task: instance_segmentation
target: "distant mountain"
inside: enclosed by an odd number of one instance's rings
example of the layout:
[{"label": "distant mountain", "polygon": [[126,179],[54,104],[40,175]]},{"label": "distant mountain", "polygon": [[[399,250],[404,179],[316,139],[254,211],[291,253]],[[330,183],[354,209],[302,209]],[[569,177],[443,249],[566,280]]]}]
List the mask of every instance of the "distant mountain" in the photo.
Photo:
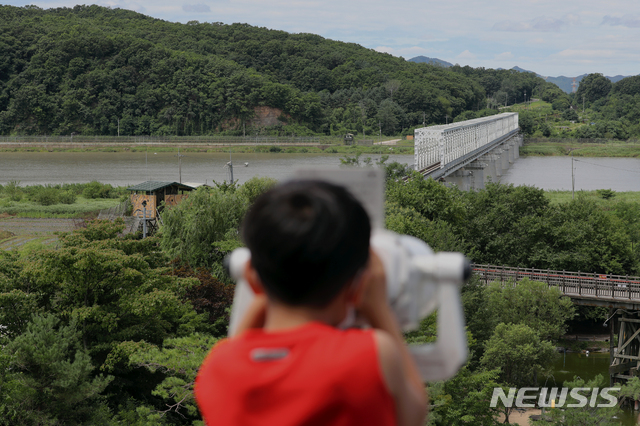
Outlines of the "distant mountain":
[{"label": "distant mountain", "polygon": [[[573,89],[572,85],[574,79],[573,77],[567,77],[563,76],[553,77],[544,76],[529,70],[524,69],[517,66],[515,66],[510,69],[520,72],[524,72],[533,73],[551,83],[556,84],[559,88],[567,93],[571,93]],[[422,63],[428,63],[442,66],[446,68],[453,66],[454,65],[441,59],[418,56],[407,60],[411,62]],[[617,75],[612,77],[606,76],[613,84],[629,76]],[[583,74],[574,78],[577,84],[588,74],[587,74]],[[497,70],[501,70],[504,68],[497,68]]]},{"label": "distant mountain", "polygon": [[[536,75],[543,78],[548,82],[556,84],[559,88],[567,93],[571,93],[573,89],[572,84],[574,79],[573,77],[564,77],[566,76],[552,77],[543,76],[536,73]],[[613,77],[605,76],[613,83],[617,82],[628,76],[617,75]],[[583,74],[574,78],[576,83],[579,83],[587,74]],[[525,70],[515,65],[512,69],[521,72],[533,72],[531,71]]]},{"label": "distant mountain", "polygon": [[408,60],[408,61],[418,63],[428,63],[434,65],[438,65],[443,67],[446,68],[453,66],[454,65],[450,63],[436,58],[431,58],[423,56],[418,56]]},{"label": "distant mountain", "polygon": [[[525,72],[532,73],[536,74],[532,71],[526,70],[521,68],[517,66],[514,66],[514,67],[510,69],[520,72]],[[535,75],[539,76],[538,74]]]}]

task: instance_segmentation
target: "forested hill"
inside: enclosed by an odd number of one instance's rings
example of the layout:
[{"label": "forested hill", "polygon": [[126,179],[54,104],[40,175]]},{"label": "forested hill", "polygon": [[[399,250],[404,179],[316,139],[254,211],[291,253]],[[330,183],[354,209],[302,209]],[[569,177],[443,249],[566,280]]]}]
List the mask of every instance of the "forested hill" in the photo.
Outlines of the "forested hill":
[{"label": "forested hill", "polygon": [[[543,91],[549,85],[533,74],[455,67],[449,69],[411,62],[353,44],[333,41],[311,34],[292,34],[242,24],[202,23],[172,23],[148,17],[131,11],[92,6],[43,10],[34,6],[22,7],[0,6],[0,134],[60,134],[115,135],[119,126],[121,135],[196,135],[222,132],[240,134],[245,123],[247,131],[302,135],[315,133],[336,134],[361,132],[364,124],[367,133],[397,134],[423,123],[442,123],[455,117],[459,120],[494,113],[486,107],[494,105],[490,99],[522,101],[523,92]],[[265,110],[278,119],[267,124],[257,119]]]}]

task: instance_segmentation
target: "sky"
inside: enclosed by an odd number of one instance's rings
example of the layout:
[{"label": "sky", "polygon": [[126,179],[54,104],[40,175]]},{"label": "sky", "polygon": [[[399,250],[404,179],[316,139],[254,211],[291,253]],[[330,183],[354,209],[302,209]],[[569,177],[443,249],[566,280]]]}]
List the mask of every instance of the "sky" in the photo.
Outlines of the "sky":
[{"label": "sky", "polygon": [[[201,22],[243,23],[295,33],[313,33],[330,39],[358,44],[371,49],[409,59],[420,55],[444,60],[456,64],[490,68],[510,68],[517,66],[545,76],[576,76],[588,73],[601,73],[607,76],[640,74],[640,3],[636,0],[422,0],[138,0],[99,0],[98,5],[132,10],[167,21],[184,23],[194,20]],[[14,0],[7,4],[18,6],[33,4],[42,8],[72,7],[78,3],[73,0],[44,0],[26,1]]]}]

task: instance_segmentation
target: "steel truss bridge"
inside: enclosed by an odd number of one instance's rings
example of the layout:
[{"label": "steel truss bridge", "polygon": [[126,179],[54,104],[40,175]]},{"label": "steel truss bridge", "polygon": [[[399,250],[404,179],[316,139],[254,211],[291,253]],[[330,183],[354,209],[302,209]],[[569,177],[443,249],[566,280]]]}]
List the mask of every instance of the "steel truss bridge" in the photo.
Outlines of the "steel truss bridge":
[{"label": "steel truss bridge", "polygon": [[416,129],[414,133],[414,168],[425,176],[454,183],[462,189],[482,189],[486,180],[498,181],[503,172],[519,157],[518,147],[522,144],[522,139],[519,135],[518,113],[503,113],[496,115],[449,124]]}]

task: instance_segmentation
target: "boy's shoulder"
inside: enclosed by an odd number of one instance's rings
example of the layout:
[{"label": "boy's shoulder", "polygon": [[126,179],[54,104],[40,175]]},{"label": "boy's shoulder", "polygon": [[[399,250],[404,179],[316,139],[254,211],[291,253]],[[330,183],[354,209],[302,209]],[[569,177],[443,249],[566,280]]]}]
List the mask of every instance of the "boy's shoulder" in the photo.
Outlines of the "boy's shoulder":
[{"label": "boy's shoulder", "polygon": [[343,330],[316,322],[295,329],[283,332],[269,333],[259,329],[251,329],[231,338],[225,339],[214,346],[203,364],[201,372],[212,369],[225,376],[232,366],[234,370],[248,371],[255,369],[261,370],[269,365],[264,362],[293,360],[301,362],[292,362],[292,366],[314,365],[318,371],[339,369],[350,375],[358,371],[372,370],[383,378],[384,369],[380,362],[393,362],[395,352],[387,348],[389,339],[385,336],[379,337],[380,332],[372,329],[351,329]]},{"label": "boy's shoulder", "polygon": [[[342,407],[342,415],[353,419],[368,416],[384,418],[384,423],[373,417],[370,424],[393,424],[395,417],[393,398],[385,384],[378,356],[376,330],[340,330],[327,326],[314,324],[292,332],[278,333],[266,333],[259,330],[250,330],[228,340],[213,350],[203,365],[196,381],[196,396],[202,409],[207,413],[234,407],[243,412],[234,401],[246,401],[248,397],[254,406],[272,407],[293,412],[302,407],[315,407],[312,411],[323,411],[323,407]],[[260,414],[268,417],[270,409]],[[210,395],[217,395],[214,402]],[[346,424],[357,424],[355,420]]]}]

